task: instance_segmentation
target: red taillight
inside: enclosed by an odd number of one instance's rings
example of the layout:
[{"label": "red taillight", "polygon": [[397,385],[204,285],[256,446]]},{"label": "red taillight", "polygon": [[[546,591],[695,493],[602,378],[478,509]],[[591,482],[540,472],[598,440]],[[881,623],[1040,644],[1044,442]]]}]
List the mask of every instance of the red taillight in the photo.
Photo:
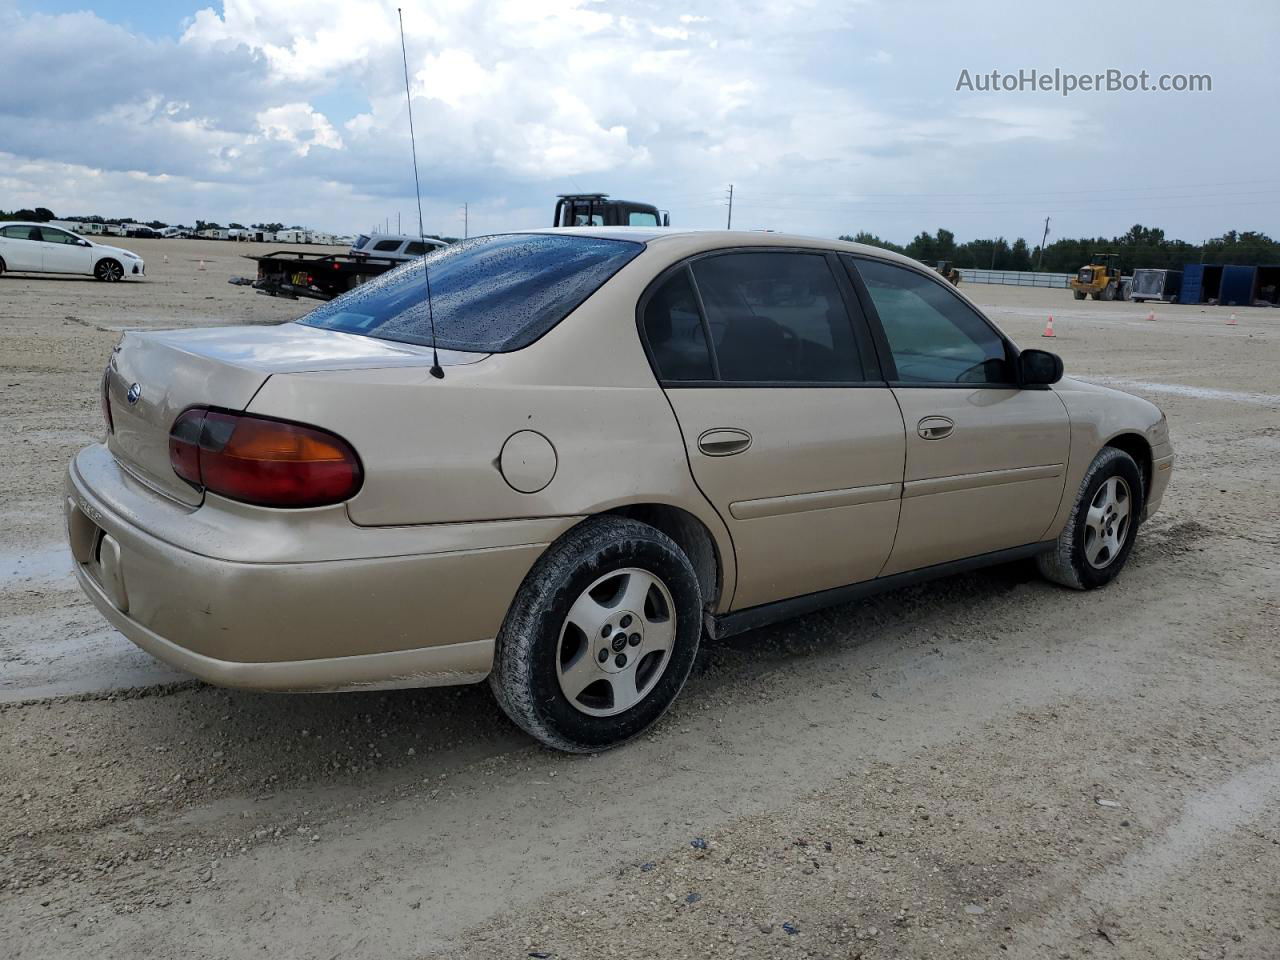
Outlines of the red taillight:
[{"label": "red taillight", "polygon": [[174,422],[169,441],[170,462],[176,474],[190,484],[229,498],[257,505],[277,507],[313,507],[341,502],[353,496],[362,484],[362,469],[356,453],[346,441],[331,433],[313,427],[249,415],[195,408],[186,411]]},{"label": "red taillight", "polygon": [[100,403],[101,409],[106,425],[108,434],[114,433],[114,427],[110,404],[109,387],[110,365],[104,371],[100,386]]}]

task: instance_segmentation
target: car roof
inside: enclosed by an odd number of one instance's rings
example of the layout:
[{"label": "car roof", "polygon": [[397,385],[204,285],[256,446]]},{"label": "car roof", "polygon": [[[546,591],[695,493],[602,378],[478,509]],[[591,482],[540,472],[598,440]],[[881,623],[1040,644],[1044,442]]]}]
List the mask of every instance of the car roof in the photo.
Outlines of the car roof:
[{"label": "car roof", "polygon": [[828,238],[759,230],[747,231],[737,230],[606,226],[533,229],[519,232],[591,237],[638,242],[648,245],[678,243],[690,252],[749,246],[802,247],[860,254],[903,264],[919,270],[931,270],[929,266],[907,256],[875,246]]},{"label": "car roof", "polygon": [[365,236],[372,240],[388,240],[409,241],[416,242],[420,240],[424,240],[428,243],[444,244],[446,242],[432,236],[419,237],[418,235],[396,234],[375,232],[357,234],[357,236]]}]

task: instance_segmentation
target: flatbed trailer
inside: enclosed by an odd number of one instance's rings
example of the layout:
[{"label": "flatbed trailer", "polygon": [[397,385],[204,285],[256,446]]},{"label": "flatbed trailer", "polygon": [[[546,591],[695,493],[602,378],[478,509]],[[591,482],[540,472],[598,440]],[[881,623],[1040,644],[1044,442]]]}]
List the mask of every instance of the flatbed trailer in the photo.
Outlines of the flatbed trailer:
[{"label": "flatbed trailer", "polygon": [[245,256],[257,263],[257,278],[250,281],[237,277],[230,282],[250,285],[260,293],[294,299],[301,297],[320,300],[329,300],[400,265],[404,261],[382,257],[346,253],[332,254],[282,250],[266,254]]}]

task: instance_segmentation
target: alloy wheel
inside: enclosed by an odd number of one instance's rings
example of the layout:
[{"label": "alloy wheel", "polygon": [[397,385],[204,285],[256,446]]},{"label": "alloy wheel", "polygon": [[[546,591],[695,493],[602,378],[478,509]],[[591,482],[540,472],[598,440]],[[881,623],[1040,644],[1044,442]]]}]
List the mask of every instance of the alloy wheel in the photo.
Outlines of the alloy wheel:
[{"label": "alloy wheel", "polygon": [[677,634],[675,608],[670,591],[660,578],[638,567],[612,571],[593,582],[573,603],[562,627],[557,650],[557,675],[562,693],[577,710],[593,716],[612,716],[623,712],[643,701],[661,678],[669,662]]},{"label": "alloy wheel", "polygon": [[1127,482],[1119,476],[1112,476],[1105,481],[1095,494],[1086,516],[1084,550],[1087,561],[1094,569],[1103,569],[1110,565],[1120,554],[1129,532],[1131,520],[1131,494]]}]

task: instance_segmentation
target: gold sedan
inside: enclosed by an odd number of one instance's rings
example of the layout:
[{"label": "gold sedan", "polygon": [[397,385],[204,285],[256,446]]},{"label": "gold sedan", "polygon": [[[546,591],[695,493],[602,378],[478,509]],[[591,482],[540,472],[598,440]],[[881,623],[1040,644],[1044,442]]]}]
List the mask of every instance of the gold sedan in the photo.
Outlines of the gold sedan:
[{"label": "gold sedan", "polygon": [[1105,585],[1122,570],[1142,520],[1158,507],[1173,461],[1164,416],[1146,400],[1065,378],[1056,355],[1017,347],[960,292],[918,263],[872,247],[776,234],[609,228],[486,236],[436,251],[283,325],[126,334],[111,356],[102,385],[106,440],[79,452],[66,474],[66,514],[79,583],[105,616],[144,650],[215,684],[270,690],[344,690],[488,682],[511,719],[549,746],[594,751],[634,737],[663,715],[687,679],[702,635],[722,636],[929,577],[1033,555],[1048,578],[1081,590]]}]

